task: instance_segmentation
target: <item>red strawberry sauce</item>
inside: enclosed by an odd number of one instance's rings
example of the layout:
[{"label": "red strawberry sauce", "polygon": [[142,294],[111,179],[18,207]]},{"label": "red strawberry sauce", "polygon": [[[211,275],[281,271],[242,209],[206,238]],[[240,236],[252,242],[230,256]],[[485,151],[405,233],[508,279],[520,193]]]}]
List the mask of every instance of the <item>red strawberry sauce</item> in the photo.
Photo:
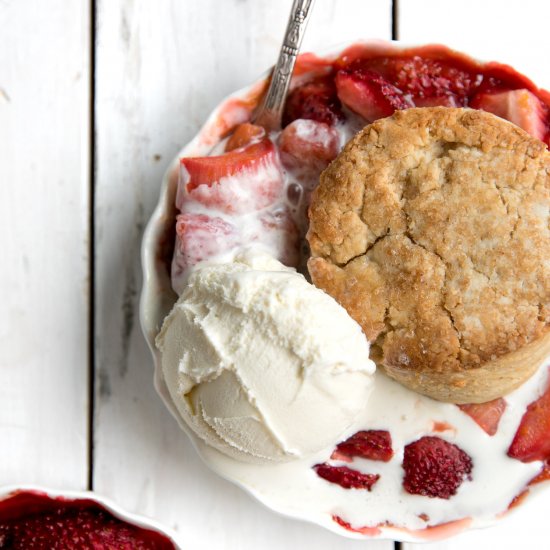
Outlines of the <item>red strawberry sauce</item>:
[{"label": "red strawberry sauce", "polygon": [[[178,280],[187,269],[224,251],[228,251],[242,244],[266,241],[254,229],[261,221],[255,213],[262,211],[285,217],[284,223],[267,239],[276,245],[270,252],[275,257],[298,268],[306,263],[297,251],[305,247],[304,237],[307,227],[307,207],[322,170],[335,158],[344,142],[364,125],[401,109],[432,106],[467,107],[483,109],[512,122],[546,143],[550,143],[550,94],[537,88],[533,82],[510,67],[499,63],[481,63],[445,47],[436,45],[404,49],[399,49],[391,44],[357,44],[343,51],[338,57],[322,59],[307,53],[298,59],[295,77],[283,114],[283,129],[279,132],[270,132],[249,122],[255,105],[259,101],[261,85],[255,86],[246,99],[230,99],[219,111],[218,117],[223,123],[211,125],[206,141],[212,145],[228,136],[225,146],[216,148],[217,154],[180,159],[182,168],[175,204],[181,213],[201,212],[207,219],[196,233],[191,225],[186,225],[185,242],[179,242],[173,268],[173,277]],[[213,234],[217,246],[197,244],[190,241],[204,241],[220,214],[233,230],[226,233],[225,239]],[[177,281],[174,286],[177,292],[181,285]]]},{"label": "red strawberry sauce", "polygon": [[42,492],[27,490],[14,493],[0,501],[0,549],[21,550],[106,550],[110,549],[125,550],[177,550],[175,544],[163,534],[128,523],[116,517],[104,507],[91,499],[80,499],[76,500],[60,497],[53,498]]}]

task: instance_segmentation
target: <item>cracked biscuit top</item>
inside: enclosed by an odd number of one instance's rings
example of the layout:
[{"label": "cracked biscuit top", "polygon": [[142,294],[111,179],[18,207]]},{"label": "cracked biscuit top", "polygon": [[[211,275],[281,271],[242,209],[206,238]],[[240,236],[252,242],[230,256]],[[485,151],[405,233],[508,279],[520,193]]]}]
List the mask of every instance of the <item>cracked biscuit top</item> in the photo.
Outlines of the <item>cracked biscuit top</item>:
[{"label": "cracked biscuit top", "polygon": [[[349,142],[337,159],[324,171],[310,207],[310,227],[308,235],[312,256],[307,264],[314,284],[331,294],[361,326],[373,346],[374,357],[387,373],[415,390],[449,402],[482,402],[509,392],[531,375],[549,353],[550,233],[549,229],[550,157],[545,144],[510,123],[482,111],[437,107],[405,110],[367,126]],[[531,359],[519,352],[534,349]]]}]

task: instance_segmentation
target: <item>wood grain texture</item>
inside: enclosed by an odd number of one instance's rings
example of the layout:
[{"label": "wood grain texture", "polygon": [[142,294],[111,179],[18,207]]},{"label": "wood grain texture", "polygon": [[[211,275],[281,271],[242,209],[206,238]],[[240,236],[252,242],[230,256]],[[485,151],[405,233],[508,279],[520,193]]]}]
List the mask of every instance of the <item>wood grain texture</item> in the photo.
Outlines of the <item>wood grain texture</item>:
[{"label": "wood grain texture", "polygon": [[[97,373],[94,488],[129,509],[148,514],[179,530],[186,548],[194,549],[316,548],[324,550],[340,548],[394,548],[391,542],[367,543],[347,540],[310,525],[281,518],[262,507],[242,491],[209,472],[152,389],[152,363],[138,325],[137,302],[141,282],[139,248],[143,227],[155,204],[163,171],[173,156],[194,135],[210,111],[225,95],[251,82],[276,59],[291,1],[274,2],[263,0],[132,2],[98,1],[96,95],[97,146],[96,211],[96,283],[97,287],[96,338]],[[306,49],[351,38],[375,36],[389,38],[391,26],[390,1],[366,2],[362,0],[318,0],[304,43]]]},{"label": "wood grain texture", "polygon": [[[550,3],[540,0],[464,0],[459,3],[442,2],[438,0],[399,0],[399,40],[412,43],[440,42],[485,60],[494,60],[510,64],[530,77],[541,87],[550,88],[550,76],[548,57],[550,49],[550,35],[547,30],[550,17]],[[547,511],[550,507],[550,491],[547,490],[535,500],[520,508],[517,513],[493,528],[468,533],[446,542],[430,544],[430,550],[461,550],[465,548],[472,550],[496,547],[500,550],[520,548],[528,550],[548,547]],[[402,550],[420,550],[424,546],[405,544]]]},{"label": "wood grain texture", "polygon": [[74,2],[27,0],[22,2],[0,2],[0,204],[0,248],[2,252],[0,275],[0,432],[2,447],[0,459],[0,484],[35,483],[70,489],[84,489],[87,483],[88,373],[88,315],[89,133],[89,38],[90,8],[87,0]]}]

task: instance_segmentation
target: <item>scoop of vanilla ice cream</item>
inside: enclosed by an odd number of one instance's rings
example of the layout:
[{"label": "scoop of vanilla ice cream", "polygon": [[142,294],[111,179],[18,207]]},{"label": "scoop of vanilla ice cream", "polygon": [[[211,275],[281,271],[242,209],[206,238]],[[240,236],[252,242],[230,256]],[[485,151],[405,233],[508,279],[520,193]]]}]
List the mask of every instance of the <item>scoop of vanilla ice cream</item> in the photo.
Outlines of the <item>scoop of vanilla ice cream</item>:
[{"label": "scoop of vanilla ice cream", "polygon": [[193,271],[187,287],[166,319],[156,342],[162,354],[163,375],[175,407],[192,430],[209,444],[237,459],[257,462],[282,461],[311,454],[335,443],[365,405],[370,393],[375,365],[369,358],[369,345],[359,326],[333,298],[307,282],[304,277],[267,255],[245,255],[228,264],[206,266]]}]

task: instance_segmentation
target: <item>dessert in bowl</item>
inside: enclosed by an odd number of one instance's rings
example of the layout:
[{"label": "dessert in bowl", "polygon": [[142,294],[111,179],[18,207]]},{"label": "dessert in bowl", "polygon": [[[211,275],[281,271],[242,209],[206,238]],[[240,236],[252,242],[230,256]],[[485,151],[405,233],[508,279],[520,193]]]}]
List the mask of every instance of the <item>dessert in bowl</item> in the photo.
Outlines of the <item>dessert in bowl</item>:
[{"label": "dessert in bowl", "polygon": [[0,491],[0,548],[16,550],[49,550],[53,548],[59,548],[79,550],[91,549],[98,550],[116,548],[122,550],[178,550],[174,535],[168,533],[167,529],[150,520],[125,512],[113,503],[91,492],[61,492],[29,486],[25,487],[3,487]]},{"label": "dessert in bowl", "polygon": [[273,510],[315,522],[346,536],[417,540],[446,536],[466,528],[487,525],[505,513],[520,496],[546,485],[550,415],[547,273],[549,96],[511,68],[495,63],[483,64],[441,46],[406,48],[392,43],[356,44],[321,58],[307,54],[299,59],[281,131],[269,133],[249,122],[264,86],[262,81],[224,101],[167,172],[158,206],[147,229],[143,246],[144,282],[141,313],[144,330],[155,357],[156,387],[207,463],[220,474],[244,487]]}]

